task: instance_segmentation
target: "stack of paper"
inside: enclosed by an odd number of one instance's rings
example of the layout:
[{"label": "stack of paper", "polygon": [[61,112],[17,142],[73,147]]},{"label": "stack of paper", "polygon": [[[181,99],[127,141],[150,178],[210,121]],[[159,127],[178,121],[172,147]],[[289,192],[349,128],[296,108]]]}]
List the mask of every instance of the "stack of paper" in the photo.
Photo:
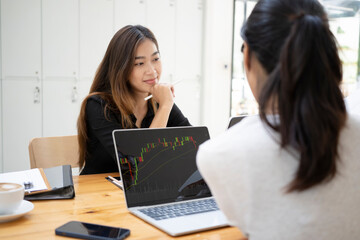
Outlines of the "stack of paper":
[{"label": "stack of paper", "polygon": [[51,188],[47,180],[46,176],[41,168],[35,168],[37,169],[32,169],[28,170],[20,171],[5,173],[1,173],[0,176],[0,182],[8,182],[17,183],[21,185],[24,185],[25,189],[25,195],[30,194],[32,194],[51,190]]}]

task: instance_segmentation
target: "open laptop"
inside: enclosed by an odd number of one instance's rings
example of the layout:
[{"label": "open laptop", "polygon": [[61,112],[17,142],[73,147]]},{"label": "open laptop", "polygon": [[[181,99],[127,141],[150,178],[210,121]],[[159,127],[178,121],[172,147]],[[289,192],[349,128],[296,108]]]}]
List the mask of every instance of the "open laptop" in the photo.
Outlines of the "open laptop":
[{"label": "open laptop", "polygon": [[174,128],[148,129],[129,129],[113,130],[113,137],[118,164],[122,180],[127,207],[130,212],[138,217],[171,235],[176,236],[219,227],[227,226],[227,220],[216,204],[208,187],[201,176],[196,165],[196,155],[199,145],[210,138],[206,127],[176,127]]},{"label": "open laptop", "polygon": [[239,115],[241,116],[236,116],[230,117],[228,127],[228,129],[238,123],[246,117],[248,115]]}]

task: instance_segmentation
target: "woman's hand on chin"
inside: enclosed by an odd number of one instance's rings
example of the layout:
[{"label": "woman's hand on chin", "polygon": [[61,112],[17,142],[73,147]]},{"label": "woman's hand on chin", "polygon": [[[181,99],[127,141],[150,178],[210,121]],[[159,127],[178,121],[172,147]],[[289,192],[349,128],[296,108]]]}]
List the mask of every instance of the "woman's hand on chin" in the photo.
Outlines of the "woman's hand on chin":
[{"label": "woman's hand on chin", "polygon": [[151,89],[150,92],[153,96],[153,99],[161,106],[159,107],[163,107],[167,106],[172,108],[174,101],[175,94],[174,93],[174,89],[173,85],[169,84],[162,83],[154,85]]}]

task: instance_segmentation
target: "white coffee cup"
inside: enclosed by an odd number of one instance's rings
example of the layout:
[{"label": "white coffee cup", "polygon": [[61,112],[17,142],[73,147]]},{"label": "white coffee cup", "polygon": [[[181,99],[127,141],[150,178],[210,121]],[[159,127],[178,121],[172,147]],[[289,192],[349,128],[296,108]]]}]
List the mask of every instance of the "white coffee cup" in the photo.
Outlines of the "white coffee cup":
[{"label": "white coffee cup", "polygon": [[3,215],[10,214],[16,211],[22,202],[24,198],[24,186],[20,184],[14,183],[1,183],[0,181],[0,215]]}]

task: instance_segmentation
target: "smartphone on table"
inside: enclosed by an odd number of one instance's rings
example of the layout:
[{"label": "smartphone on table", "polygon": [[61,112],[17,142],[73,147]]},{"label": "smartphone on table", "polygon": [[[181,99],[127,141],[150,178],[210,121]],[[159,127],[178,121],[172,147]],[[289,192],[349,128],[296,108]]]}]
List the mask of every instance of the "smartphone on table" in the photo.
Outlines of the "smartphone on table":
[{"label": "smartphone on table", "polygon": [[95,224],[76,221],[71,221],[55,229],[56,236],[57,235],[85,239],[114,240],[120,240],[125,238],[130,235],[130,230],[128,229],[108,226]]}]

